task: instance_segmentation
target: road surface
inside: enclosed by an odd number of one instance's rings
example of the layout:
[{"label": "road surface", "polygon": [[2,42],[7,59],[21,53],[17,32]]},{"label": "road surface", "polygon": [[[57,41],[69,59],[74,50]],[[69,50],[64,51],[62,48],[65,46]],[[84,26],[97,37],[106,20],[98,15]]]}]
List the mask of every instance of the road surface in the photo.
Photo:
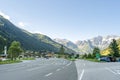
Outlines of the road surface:
[{"label": "road surface", "polygon": [[30,61],[25,61],[21,63],[10,64],[0,65],[0,80],[120,80],[120,63],[118,62],[113,63],[111,62],[105,63],[101,63],[93,62],[82,60],[78,60],[74,62],[63,59],[52,58],[48,59],[41,58],[41,59],[34,60]]},{"label": "road surface", "polygon": [[77,70],[74,62],[68,61],[68,60],[53,58],[49,59],[39,59],[31,61],[25,61],[21,63],[13,64],[0,65],[0,80],[76,80],[78,79],[77,74]]},{"label": "road surface", "polygon": [[76,65],[78,73],[78,80],[120,80],[120,62],[108,62],[104,63],[100,62],[102,63],[93,62],[82,60],[78,60],[77,62],[76,60]]}]

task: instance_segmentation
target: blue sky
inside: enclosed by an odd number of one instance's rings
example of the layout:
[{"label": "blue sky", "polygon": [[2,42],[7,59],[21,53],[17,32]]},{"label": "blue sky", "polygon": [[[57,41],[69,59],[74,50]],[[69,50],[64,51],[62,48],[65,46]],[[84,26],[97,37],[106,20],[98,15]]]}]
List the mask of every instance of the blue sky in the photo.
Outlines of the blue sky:
[{"label": "blue sky", "polygon": [[14,24],[22,28],[34,33],[37,32],[50,36],[52,38],[63,38],[71,40],[71,41],[82,40],[88,39],[99,35],[103,36],[110,35],[119,35],[120,33],[120,0],[0,0],[0,14],[7,16]]}]

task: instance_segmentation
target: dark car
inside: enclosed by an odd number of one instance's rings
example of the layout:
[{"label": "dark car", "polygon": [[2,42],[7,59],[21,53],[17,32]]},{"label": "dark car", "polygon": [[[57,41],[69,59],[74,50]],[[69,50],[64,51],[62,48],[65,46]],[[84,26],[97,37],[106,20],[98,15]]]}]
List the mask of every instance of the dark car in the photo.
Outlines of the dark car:
[{"label": "dark car", "polygon": [[111,62],[111,59],[108,57],[102,57],[101,56],[100,61]]},{"label": "dark car", "polygon": [[100,61],[111,62],[116,62],[116,58],[114,57],[108,56],[104,56],[106,57],[102,57],[101,56]]}]

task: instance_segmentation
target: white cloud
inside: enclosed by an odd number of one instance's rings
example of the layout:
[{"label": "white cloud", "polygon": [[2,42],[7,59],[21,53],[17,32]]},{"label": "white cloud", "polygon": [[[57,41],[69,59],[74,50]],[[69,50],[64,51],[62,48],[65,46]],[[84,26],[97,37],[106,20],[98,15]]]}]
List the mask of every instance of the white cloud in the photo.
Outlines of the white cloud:
[{"label": "white cloud", "polygon": [[24,27],[25,25],[23,22],[19,22],[18,24],[20,27]]},{"label": "white cloud", "polygon": [[10,16],[9,16],[4,13],[0,11],[0,15],[1,15],[5,18],[9,20],[10,20]]}]

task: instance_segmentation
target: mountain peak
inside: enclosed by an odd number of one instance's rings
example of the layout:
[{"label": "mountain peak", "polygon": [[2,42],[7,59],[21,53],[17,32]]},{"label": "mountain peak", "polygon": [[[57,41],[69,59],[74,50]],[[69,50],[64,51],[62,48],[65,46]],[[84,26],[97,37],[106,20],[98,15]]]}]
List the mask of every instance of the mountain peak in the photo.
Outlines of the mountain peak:
[{"label": "mountain peak", "polygon": [[[76,52],[87,53],[92,52],[92,51],[94,47],[98,47],[102,50],[108,47],[110,43],[112,40],[113,39],[119,39],[120,37],[120,36],[114,35],[109,35],[105,36],[99,36],[86,40],[82,40],[84,41],[80,40],[76,41],[77,42],[70,44],[72,45],[68,44],[70,45],[67,44],[71,42],[68,40],[60,39],[56,39],[57,42],[62,44],[74,50],[76,50]],[[71,47],[74,45],[76,47]]]}]

